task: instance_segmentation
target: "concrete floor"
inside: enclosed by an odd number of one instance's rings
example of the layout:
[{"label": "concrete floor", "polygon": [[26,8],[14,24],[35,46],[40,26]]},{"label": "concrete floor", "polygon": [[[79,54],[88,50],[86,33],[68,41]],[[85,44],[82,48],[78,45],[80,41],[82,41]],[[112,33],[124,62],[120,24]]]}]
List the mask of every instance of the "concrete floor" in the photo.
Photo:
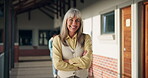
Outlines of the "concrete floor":
[{"label": "concrete floor", "polygon": [[[19,57],[19,62],[17,63],[15,63],[15,68],[13,68],[10,72],[10,78],[54,78],[52,72],[52,62],[49,56],[29,56],[25,57],[25,56],[23,57]],[[92,78],[94,77],[90,77],[88,78]]]},{"label": "concrete floor", "polygon": [[52,71],[52,62],[50,61],[50,57],[48,56],[32,56],[28,57],[21,57],[19,58],[19,62],[15,64],[15,68],[10,71],[10,78],[53,78]]}]

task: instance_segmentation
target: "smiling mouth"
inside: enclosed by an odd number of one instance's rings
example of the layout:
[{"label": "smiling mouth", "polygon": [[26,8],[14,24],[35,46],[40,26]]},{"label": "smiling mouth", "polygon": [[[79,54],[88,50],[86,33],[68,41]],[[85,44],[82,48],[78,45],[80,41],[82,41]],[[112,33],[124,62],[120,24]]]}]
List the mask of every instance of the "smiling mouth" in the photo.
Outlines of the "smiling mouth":
[{"label": "smiling mouth", "polygon": [[70,28],[75,29],[78,27],[76,26],[70,26]]}]

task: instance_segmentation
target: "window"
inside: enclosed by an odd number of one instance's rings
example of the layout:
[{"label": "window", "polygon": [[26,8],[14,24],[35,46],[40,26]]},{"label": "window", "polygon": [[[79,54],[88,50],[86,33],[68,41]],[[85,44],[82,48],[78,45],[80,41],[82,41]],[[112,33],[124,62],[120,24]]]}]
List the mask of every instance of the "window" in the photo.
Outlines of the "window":
[{"label": "window", "polygon": [[101,29],[101,34],[110,34],[114,33],[114,26],[115,20],[114,15],[114,11],[107,13],[101,15],[102,20]]},{"label": "window", "polygon": [[32,30],[19,30],[19,45],[23,46],[26,45],[32,45]]},{"label": "window", "polygon": [[49,30],[39,30],[39,45],[44,45],[42,46],[46,45],[44,46],[48,45],[48,41],[50,36],[49,32],[50,34]]}]

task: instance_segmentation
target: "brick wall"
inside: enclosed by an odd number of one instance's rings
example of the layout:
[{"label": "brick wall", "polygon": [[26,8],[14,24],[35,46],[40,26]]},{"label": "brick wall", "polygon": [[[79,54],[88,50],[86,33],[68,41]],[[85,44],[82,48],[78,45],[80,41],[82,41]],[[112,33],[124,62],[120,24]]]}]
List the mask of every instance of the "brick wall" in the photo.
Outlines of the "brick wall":
[{"label": "brick wall", "polygon": [[19,47],[20,46],[16,45],[14,47],[14,54],[15,62],[18,62],[19,60]]},{"label": "brick wall", "polygon": [[118,78],[118,68],[117,63],[118,65],[117,61],[118,60],[113,58],[97,55],[93,55],[93,61],[92,66],[89,71],[90,71],[90,75],[93,74],[94,78]]},{"label": "brick wall", "polygon": [[30,49],[24,50],[20,49],[19,52],[19,56],[39,56],[50,55],[50,53],[49,49]]}]

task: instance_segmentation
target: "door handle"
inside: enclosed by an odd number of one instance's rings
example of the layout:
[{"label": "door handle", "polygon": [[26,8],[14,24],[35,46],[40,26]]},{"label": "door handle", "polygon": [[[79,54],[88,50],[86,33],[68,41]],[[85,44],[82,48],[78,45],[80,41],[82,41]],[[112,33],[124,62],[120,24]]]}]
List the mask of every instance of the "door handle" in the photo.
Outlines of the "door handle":
[{"label": "door handle", "polygon": [[126,51],[126,48],[124,48],[124,51]]}]

